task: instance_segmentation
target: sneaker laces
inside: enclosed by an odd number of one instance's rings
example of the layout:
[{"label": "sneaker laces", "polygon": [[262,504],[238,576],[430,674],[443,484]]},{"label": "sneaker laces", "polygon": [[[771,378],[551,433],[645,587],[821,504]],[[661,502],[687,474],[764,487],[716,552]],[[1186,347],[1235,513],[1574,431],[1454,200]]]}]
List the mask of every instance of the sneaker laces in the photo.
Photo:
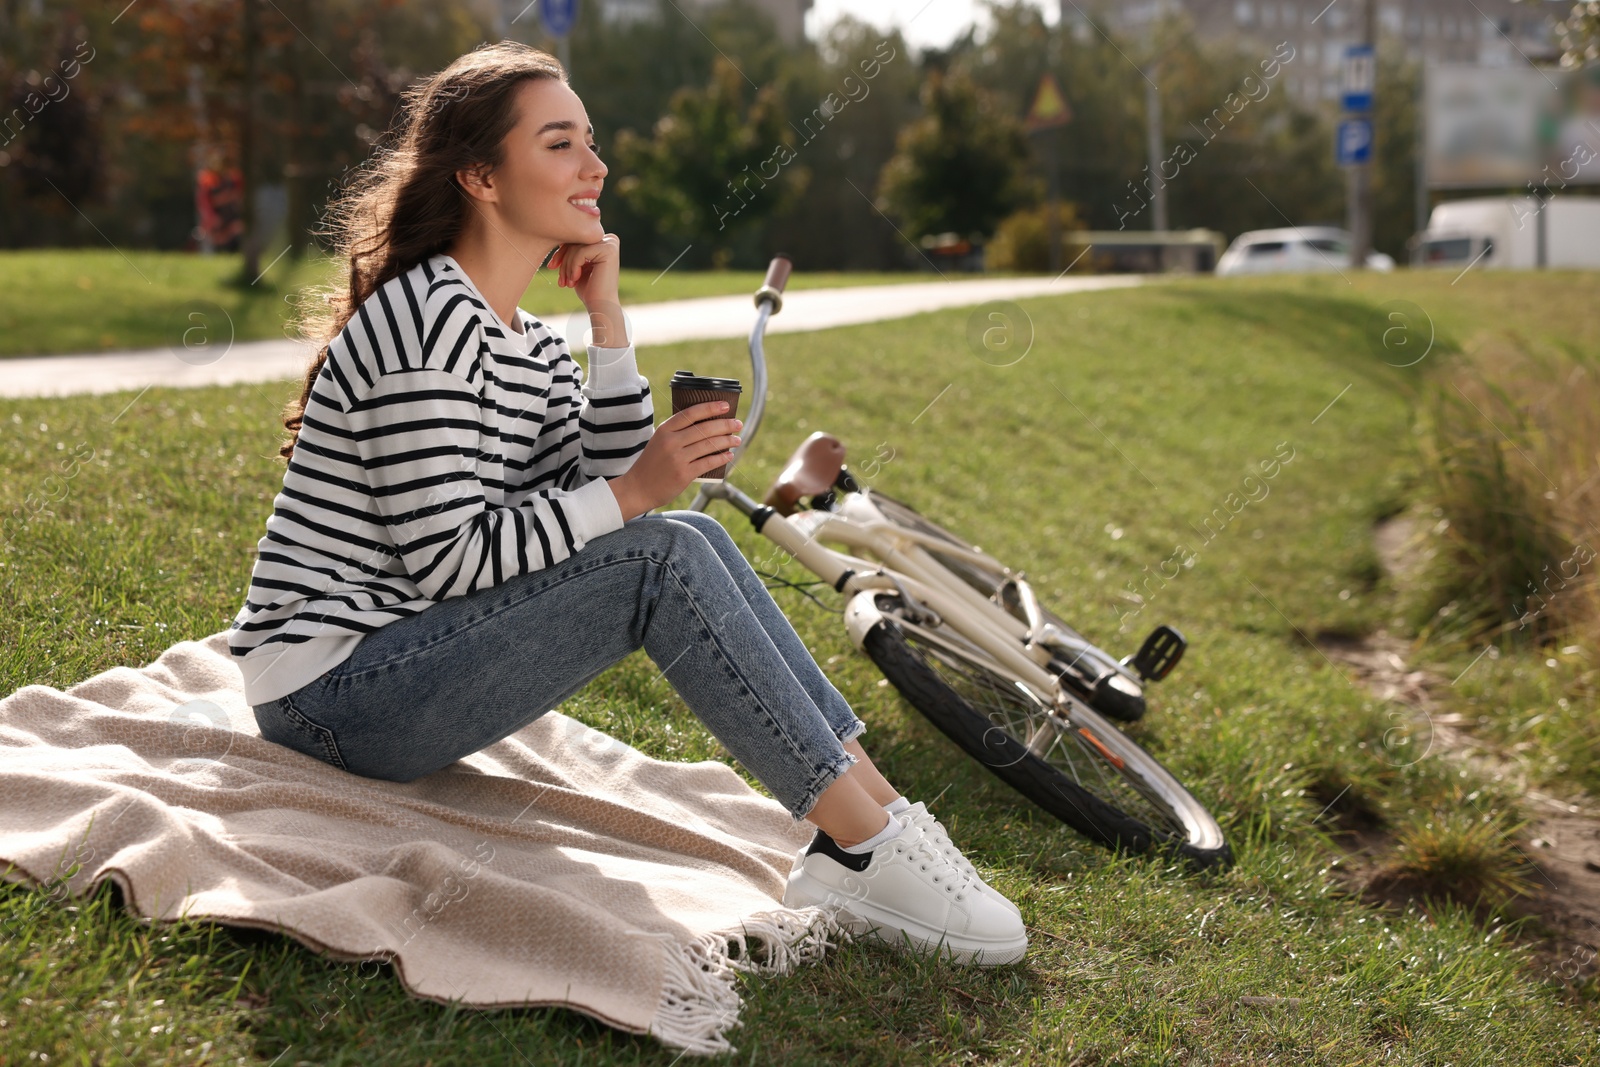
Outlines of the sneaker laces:
[{"label": "sneaker laces", "polygon": [[932,812],[925,807],[918,811],[914,810],[909,812],[912,823],[922,829],[930,845],[942,853],[947,861],[972,880],[981,880],[981,877],[973,864],[960,851],[949,838],[948,831]]},{"label": "sneaker laces", "polygon": [[957,893],[976,885],[978,878],[951,859],[920,823],[912,821],[909,829],[918,832],[907,848],[909,858],[920,863],[926,870],[930,865],[935,872],[933,880],[943,885],[951,885]]}]

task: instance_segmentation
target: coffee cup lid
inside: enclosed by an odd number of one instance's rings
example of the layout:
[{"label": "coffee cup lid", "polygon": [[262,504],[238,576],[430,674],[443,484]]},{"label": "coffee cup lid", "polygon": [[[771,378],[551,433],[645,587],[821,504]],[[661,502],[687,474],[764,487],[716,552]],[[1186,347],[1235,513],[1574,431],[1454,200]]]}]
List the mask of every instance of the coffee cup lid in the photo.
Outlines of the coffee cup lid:
[{"label": "coffee cup lid", "polygon": [[738,379],[694,375],[692,371],[678,369],[671,380],[671,385],[675,387],[742,392],[742,385]]}]

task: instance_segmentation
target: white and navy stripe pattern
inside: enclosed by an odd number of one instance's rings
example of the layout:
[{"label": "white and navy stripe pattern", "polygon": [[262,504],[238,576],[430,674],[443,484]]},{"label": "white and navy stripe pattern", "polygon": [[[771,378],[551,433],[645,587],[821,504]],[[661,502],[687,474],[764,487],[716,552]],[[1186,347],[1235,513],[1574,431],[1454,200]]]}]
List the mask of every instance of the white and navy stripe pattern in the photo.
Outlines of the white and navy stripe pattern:
[{"label": "white and navy stripe pattern", "polygon": [[439,253],[374,291],[335,340],[310,393],[297,443],[262,539],[247,598],[230,631],[230,650],[242,667],[248,703],[262,704],[294,691],[348,657],[362,636],[448,597],[460,596],[557,563],[578,552],[587,541],[622,526],[622,517],[606,479],[626,472],[654,432],[653,405],[648,381],[638,373],[633,350],[590,348],[588,381],[561,338],[519,307],[523,336],[507,330],[454,260]]}]

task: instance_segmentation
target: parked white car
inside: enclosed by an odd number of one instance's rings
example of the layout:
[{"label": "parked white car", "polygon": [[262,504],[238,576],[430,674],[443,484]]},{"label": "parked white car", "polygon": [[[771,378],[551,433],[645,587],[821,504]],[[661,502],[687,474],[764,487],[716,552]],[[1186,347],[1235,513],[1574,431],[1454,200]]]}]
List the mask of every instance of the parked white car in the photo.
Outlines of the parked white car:
[{"label": "parked white car", "polygon": [[[1341,228],[1312,226],[1249,231],[1241,234],[1232,242],[1216,264],[1215,273],[1219,275],[1264,273],[1332,271],[1348,269],[1352,236]],[[1392,271],[1395,265],[1393,258],[1379,252],[1368,252],[1367,268],[1382,271]]]}]

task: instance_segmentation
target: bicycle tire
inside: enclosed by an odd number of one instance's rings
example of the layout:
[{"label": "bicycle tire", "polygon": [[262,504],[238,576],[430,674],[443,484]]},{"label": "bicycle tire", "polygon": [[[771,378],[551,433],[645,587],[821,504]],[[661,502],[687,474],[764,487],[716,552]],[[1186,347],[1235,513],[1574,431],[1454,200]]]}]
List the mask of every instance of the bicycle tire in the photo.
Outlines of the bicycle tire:
[{"label": "bicycle tire", "polygon": [[[1086,682],[1081,681],[1065,659],[1052,659],[1050,669],[1070,685],[1095,709],[1123,722],[1134,722],[1142,718],[1147,709],[1141,686],[1120,675],[1115,675],[1116,683],[1103,685],[1092,691]],[[910,505],[871,487],[864,490],[868,497],[892,522],[944,540],[961,549],[972,550],[974,546],[924,516]],[[928,552],[944,566],[987,598],[993,598],[999,586],[999,579],[994,573],[975,566],[960,558],[944,554],[930,548]],[[1094,644],[1041,603],[1040,614],[1044,620],[1085,643]]]},{"label": "bicycle tire", "polygon": [[[971,652],[959,653],[918,636],[922,628],[906,619],[898,593],[882,591],[873,594],[883,620],[865,635],[864,650],[900,694],[941,732],[1027,799],[1092,840],[1118,851],[1170,853],[1198,870],[1231,864],[1232,852],[1213,816],[1161,763],[1081,701],[1071,710],[1071,730],[1065,729],[1038,698],[993,666],[986,653],[952,633],[943,639],[956,647],[966,643]],[[992,700],[1011,703],[1026,721],[1056,732],[1043,757],[1018,738],[1015,718],[1002,710],[997,715],[973,706],[973,693],[984,689]],[[1092,765],[1099,771],[1095,789],[1086,784],[1077,763]],[[1109,767],[1126,788],[1117,789],[1100,766]],[[1129,799],[1142,797],[1144,810],[1128,811]]]}]

